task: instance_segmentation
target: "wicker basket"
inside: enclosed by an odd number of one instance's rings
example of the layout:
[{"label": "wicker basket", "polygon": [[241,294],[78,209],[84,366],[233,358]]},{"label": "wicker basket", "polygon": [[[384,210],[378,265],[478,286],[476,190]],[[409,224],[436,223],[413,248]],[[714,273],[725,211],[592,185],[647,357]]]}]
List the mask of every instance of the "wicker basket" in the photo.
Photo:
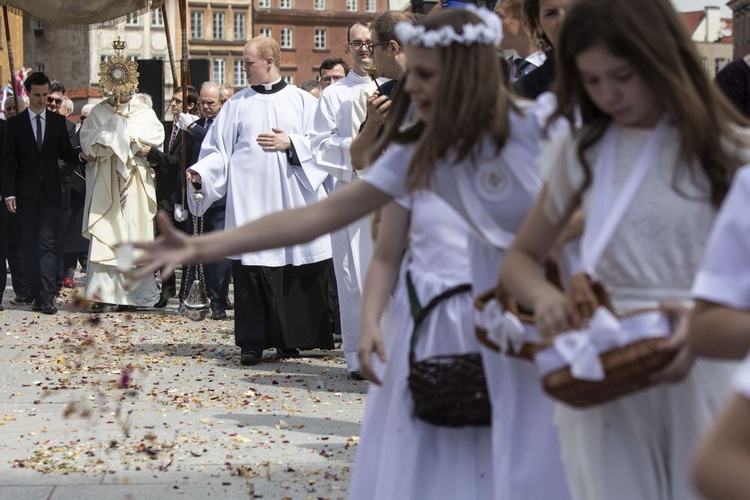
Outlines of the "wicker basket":
[{"label": "wicker basket", "polygon": [[[534,324],[534,319],[533,314],[524,310],[520,310],[516,301],[509,296],[501,286],[494,288],[474,298],[474,305],[475,309],[482,311],[490,300],[495,299],[502,304],[506,310],[516,315],[522,323],[529,324]],[[515,350],[511,345],[505,353],[506,355],[529,361],[533,361],[535,353],[548,346],[543,344],[524,342],[520,350]],[[496,352],[500,352],[500,347],[490,339],[486,330],[477,326],[476,329],[476,336],[479,342],[491,350]]]},{"label": "wicker basket", "polygon": [[[600,354],[600,360],[606,377],[600,381],[581,380],[572,376],[570,367],[561,368],[542,376],[543,389],[552,397],[574,407],[583,408],[608,402],[654,385],[651,379],[652,374],[664,368],[674,357],[676,353],[660,351],[659,346],[664,343],[664,338],[646,338]],[[574,319],[577,328],[586,327],[595,310],[601,305],[613,311],[608,294],[601,284],[593,283],[586,274],[574,275],[571,281],[571,297],[574,308]],[[636,311],[619,317],[620,319],[637,314],[654,311],[654,309]]]},{"label": "wicker basket", "polygon": [[410,370],[408,384],[413,397],[415,414],[418,418],[435,425],[451,427],[474,426],[487,426],[491,424],[491,409],[481,357],[477,352],[473,354],[434,356],[427,359],[410,363]]},{"label": "wicker basket", "polygon": [[[533,312],[523,308],[514,297],[507,292],[501,284],[495,288],[487,291],[475,298],[474,303],[475,310],[483,311],[488,302],[494,298],[501,304],[505,310],[513,314],[524,324],[533,325],[535,321]],[[520,350],[515,350],[511,345],[505,354],[509,356],[532,361],[538,351],[549,346],[549,342],[524,342]],[[547,280],[558,288],[562,290],[562,278],[558,264],[554,261],[550,260],[545,263],[544,269]],[[491,350],[500,353],[500,347],[489,339],[487,330],[476,326],[476,336],[479,342]]]}]

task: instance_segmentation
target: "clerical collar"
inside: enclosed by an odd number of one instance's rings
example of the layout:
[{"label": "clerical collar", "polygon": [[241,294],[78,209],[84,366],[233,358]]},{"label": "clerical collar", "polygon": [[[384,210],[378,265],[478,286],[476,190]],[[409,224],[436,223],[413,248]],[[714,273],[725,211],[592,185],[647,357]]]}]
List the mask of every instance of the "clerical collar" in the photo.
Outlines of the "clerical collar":
[{"label": "clerical collar", "polygon": [[272,94],[277,92],[283,89],[287,84],[282,78],[272,83],[257,85],[252,85],[251,88],[258,93],[263,94]]}]

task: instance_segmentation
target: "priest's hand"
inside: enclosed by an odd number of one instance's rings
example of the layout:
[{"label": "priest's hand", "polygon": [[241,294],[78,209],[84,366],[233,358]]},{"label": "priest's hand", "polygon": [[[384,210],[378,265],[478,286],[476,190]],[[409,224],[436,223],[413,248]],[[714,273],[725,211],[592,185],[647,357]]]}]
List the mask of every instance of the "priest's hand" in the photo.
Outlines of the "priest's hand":
[{"label": "priest's hand", "polygon": [[292,145],[291,140],[284,130],[277,128],[272,128],[273,134],[259,134],[256,140],[264,151],[285,151],[291,148]]},{"label": "priest's hand", "polygon": [[151,242],[141,242],[129,243],[136,249],[142,250],[141,254],[133,263],[135,269],[127,275],[128,283],[131,284],[147,277],[153,277],[155,271],[161,271],[161,278],[165,279],[172,275],[176,267],[184,263],[190,263],[195,261],[197,257],[197,250],[196,246],[189,236],[177,230],[172,224],[166,212],[160,210],[156,217],[156,222],[160,236]]}]

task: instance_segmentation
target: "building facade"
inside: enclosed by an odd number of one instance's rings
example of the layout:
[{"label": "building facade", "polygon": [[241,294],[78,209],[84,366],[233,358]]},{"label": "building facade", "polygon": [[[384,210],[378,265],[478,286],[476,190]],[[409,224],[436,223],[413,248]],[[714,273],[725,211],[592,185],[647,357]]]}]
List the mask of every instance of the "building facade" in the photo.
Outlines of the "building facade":
[{"label": "building facade", "polygon": [[306,80],[318,78],[318,70],[321,62],[327,58],[336,57],[349,60],[345,51],[348,26],[361,19],[371,19],[388,10],[388,0],[254,0],[253,11],[253,36],[264,35],[273,38],[280,44],[282,51],[281,74],[288,83],[299,84]]},{"label": "building facade", "polygon": [[733,60],[733,20],[728,18],[720,18],[720,8],[716,6],[707,6],[702,11],[680,12],[681,17],[690,34],[702,58],[704,68],[711,79],[727,64]]},{"label": "building facade", "polygon": [[750,0],[731,0],[726,4],[733,10],[733,19],[732,17],[734,31],[733,38],[733,56],[736,60],[750,54]]}]

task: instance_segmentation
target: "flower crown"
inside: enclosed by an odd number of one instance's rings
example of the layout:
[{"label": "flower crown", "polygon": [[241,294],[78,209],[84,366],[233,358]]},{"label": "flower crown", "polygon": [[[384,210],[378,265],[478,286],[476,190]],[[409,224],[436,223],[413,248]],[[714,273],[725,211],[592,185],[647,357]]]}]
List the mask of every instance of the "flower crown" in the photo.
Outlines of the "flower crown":
[{"label": "flower crown", "polygon": [[470,4],[463,8],[473,11],[483,21],[478,24],[467,23],[462,26],[462,33],[458,35],[452,26],[443,26],[435,30],[428,30],[422,25],[415,25],[410,22],[403,21],[398,23],[396,27],[396,34],[401,42],[428,48],[447,47],[456,42],[467,46],[477,43],[477,44],[498,46],[502,40],[502,25],[499,16],[485,8],[478,8]]}]

